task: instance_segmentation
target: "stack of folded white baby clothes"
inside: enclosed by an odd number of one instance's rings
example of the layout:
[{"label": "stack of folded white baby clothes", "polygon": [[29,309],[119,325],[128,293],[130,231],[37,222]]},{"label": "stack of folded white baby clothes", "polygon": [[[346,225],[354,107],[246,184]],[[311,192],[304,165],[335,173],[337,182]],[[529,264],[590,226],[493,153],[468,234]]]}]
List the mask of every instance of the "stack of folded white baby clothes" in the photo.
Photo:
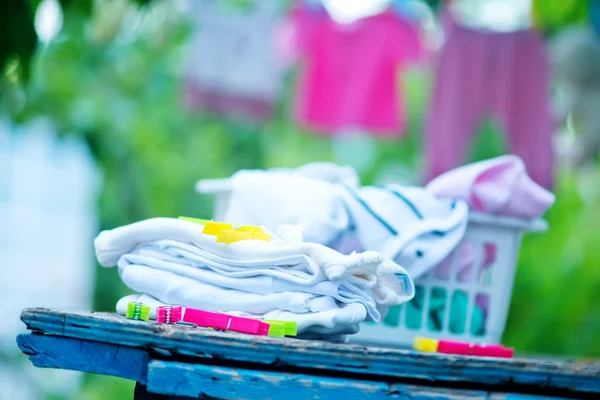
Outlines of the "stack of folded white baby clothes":
[{"label": "stack of folded white baby clothes", "polygon": [[128,296],[118,301],[117,311],[124,315],[128,301],[141,301],[153,307],[166,304],[183,306],[238,315],[262,317],[272,319],[296,321],[299,335],[320,336],[335,339],[357,332],[359,323],[365,321],[377,321],[388,307],[408,302],[414,295],[414,284],[404,269],[394,262],[373,251],[344,255],[322,245],[295,240],[284,233],[265,230],[269,240],[243,240],[230,243],[219,242],[215,235],[205,233],[205,226],[213,222],[200,223],[170,218],[154,218],[100,233],[95,242],[96,255],[101,266],[108,267],[117,266],[123,283],[140,294]]}]

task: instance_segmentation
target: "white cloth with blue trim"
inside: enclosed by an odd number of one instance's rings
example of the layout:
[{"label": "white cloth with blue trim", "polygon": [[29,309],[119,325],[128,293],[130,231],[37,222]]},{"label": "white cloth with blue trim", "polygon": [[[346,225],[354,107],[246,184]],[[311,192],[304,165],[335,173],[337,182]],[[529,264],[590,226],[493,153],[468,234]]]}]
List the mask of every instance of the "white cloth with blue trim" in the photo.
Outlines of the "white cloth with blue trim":
[{"label": "white cloth with blue trim", "polygon": [[468,222],[469,209],[466,203],[462,201],[444,200],[438,199],[424,189],[416,187],[404,187],[397,185],[390,185],[385,187],[365,187],[356,191],[346,190],[345,197],[350,219],[355,227],[354,232],[363,249],[374,249],[405,267],[413,279],[417,279],[441,262],[449,254],[453,251],[463,238]]},{"label": "white cloth with blue trim", "polygon": [[225,215],[225,221],[262,225],[272,228],[278,224],[304,224],[304,239],[325,245],[346,254],[356,251],[375,250],[406,268],[412,279],[417,279],[442,261],[462,240],[467,226],[469,209],[466,202],[441,199],[437,198],[425,188],[391,185],[384,187],[359,187],[357,174],[350,168],[328,163],[316,163],[295,169],[255,170],[241,171],[233,175],[228,182],[231,189],[229,205]]}]

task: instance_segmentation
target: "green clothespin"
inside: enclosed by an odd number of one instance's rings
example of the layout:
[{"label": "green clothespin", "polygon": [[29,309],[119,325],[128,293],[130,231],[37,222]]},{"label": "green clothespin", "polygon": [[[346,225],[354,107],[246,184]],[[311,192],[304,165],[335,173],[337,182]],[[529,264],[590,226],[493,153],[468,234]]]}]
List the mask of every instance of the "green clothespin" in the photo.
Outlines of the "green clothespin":
[{"label": "green clothespin", "polygon": [[127,306],[126,318],[135,320],[139,320],[148,321],[150,317],[150,307],[140,302],[129,302]]},{"label": "green clothespin", "polygon": [[[297,324],[295,321],[291,321],[269,320],[262,320],[267,323],[268,323],[272,326],[275,324],[279,324],[283,325],[283,329],[285,337],[286,336],[296,336],[297,334]],[[271,335],[271,328],[269,331],[269,336],[274,336],[276,335]]]},{"label": "green clothespin", "polygon": [[278,321],[262,321],[269,324],[269,327],[268,336],[277,337],[283,337],[285,336],[285,332],[284,325],[282,322]]}]

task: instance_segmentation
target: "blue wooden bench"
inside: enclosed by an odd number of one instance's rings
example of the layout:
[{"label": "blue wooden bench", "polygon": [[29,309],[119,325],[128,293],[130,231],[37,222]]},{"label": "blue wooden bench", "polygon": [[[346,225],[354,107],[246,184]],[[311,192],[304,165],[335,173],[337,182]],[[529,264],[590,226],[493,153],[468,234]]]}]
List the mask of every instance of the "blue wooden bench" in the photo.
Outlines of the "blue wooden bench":
[{"label": "blue wooden bench", "polygon": [[577,398],[600,399],[600,366],[596,364],[582,364],[544,360],[478,358],[419,353],[414,351],[334,344],[286,338],[261,337],[182,326],[157,325],[153,322],[134,321],[109,313],[90,312],[70,313],[41,308],[23,310],[21,317],[32,333],[17,336],[17,344],[36,367],[68,369],[127,378],[137,381],[133,399],[286,399],[397,399],[430,400],[454,399],[501,400]]}]

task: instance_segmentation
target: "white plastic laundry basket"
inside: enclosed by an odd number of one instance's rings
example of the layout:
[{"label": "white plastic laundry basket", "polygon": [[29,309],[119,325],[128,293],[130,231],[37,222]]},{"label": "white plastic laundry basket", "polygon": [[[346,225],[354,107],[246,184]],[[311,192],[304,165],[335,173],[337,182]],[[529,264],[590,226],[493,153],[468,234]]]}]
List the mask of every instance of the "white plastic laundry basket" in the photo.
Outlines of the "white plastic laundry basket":
[{"label": "white plastic laundry basket", "polygon": [[[444,261],[415,282],[417,295],[411,302],[391,309],[379,323],[362,323],[360,332],[351,338],[352,342],[401,347],[411,346],[415,336],[493,344],[500,343],[506,322],[512,291],[520,245],[523,233],[547,230],[547,223],[542,220],[530,221],[470,212],[469,224],[462,242]],[[227,180],[200,180],[195,188],[199,193],[212,194],[215,198],[214,220],[222,220],[229,201],[229,188]]]},{"label": "white plastic laundry basket", "polygon": [[369,343],[403,347],[411,346],[415,336],[495,344],[500,343],[507,319],[522,234],[528,231],[542,231],[546,229],[546,221],[524,221],[519,219],[471,213],[464,239],[448,257],[431,271],[415,281],[416,297],[409,303],[390,309],[387,315],[379,323],[363,323],[359,333],[350,339],[354,342]]}]

